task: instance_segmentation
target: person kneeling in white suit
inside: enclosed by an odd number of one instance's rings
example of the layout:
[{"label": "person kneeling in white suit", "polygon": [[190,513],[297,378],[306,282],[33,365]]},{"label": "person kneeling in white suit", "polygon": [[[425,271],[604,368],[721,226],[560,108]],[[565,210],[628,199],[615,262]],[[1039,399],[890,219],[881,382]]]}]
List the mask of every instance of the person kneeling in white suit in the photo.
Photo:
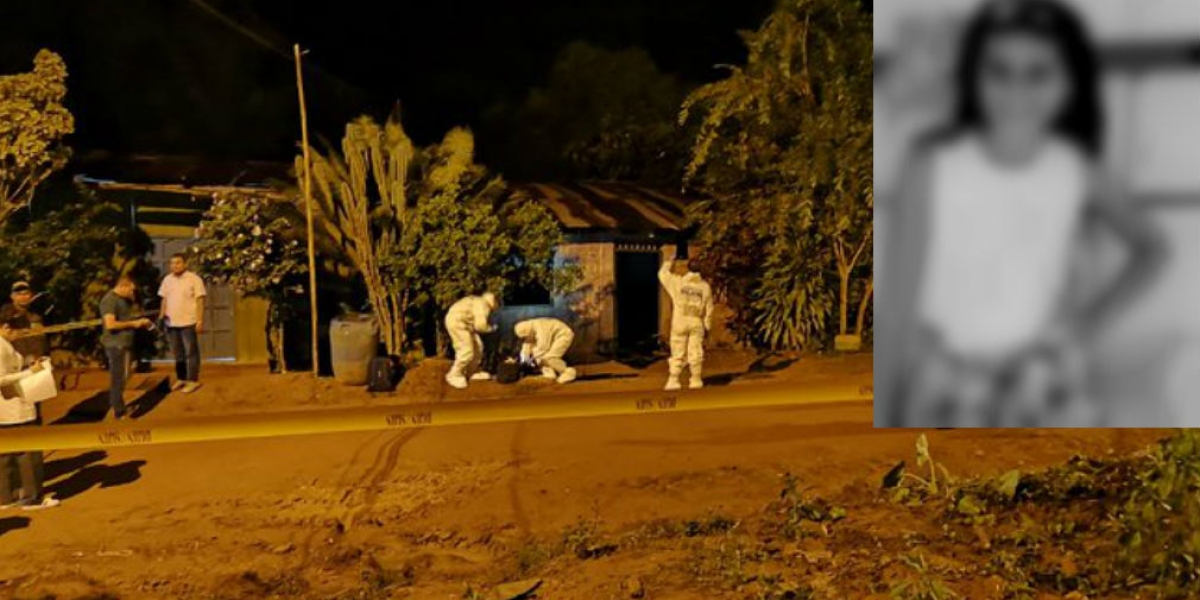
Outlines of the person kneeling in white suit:
[{"label": "person kneeling in white suit", "polygon": [[567,383],[576,379],[577,373],[575,369],[567,366],[563,358],[573,342],[574,334],[570,327],[561,320],[552,318],[535,318],[517,323],[514,328],[515,335],[522,341],[521,356],[522,363],[532,359],[540,366],[544,377],[554,379],[559,383]]},{"label": "person kneeling in white suit", "polygon": [[659,280],[670,296],[673,304],[670,337],[669,379],[664,389],[669,391],[681,389],[680,378],[684,365],[688,365],[690,377],[689,388],[696,389],[703,387],[702,366],[704,355],[704,338],[712,325],[713,303],[711,287],[699,274],[689,270],[686,260],[665,260],[659,271]]},{"label": "person kneeling in white suit", "polygon": [[455,353],[454,363],[446,376],[447,383],[456,389],[465,389],[468,385],[468,380],[491,380],[491,375],[480,368],[483,352],[483,341],[479,334],[492,332],[495,328],[490,322],[490,315],[497,307],[496,296],[490,292],[477,296],[467,296],[453,304],[447,313],[445,320],[445,325]]}]

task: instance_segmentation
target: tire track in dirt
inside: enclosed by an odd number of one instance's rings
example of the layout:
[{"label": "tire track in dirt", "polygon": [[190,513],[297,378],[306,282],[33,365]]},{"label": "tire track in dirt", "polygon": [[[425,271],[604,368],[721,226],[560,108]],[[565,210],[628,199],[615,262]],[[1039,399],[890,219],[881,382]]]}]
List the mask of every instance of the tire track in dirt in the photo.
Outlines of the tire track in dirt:
[{"label": "tire track in dirt", "polygon": [[530,460],[530,454],[523,449],[526,430],[526,423],[520,422],[514,427],[510,449],[510,475],[508,483],[508,492],[510,504],[519,532],[523,535],[527,535],[530,530],[530,521],[520,497],[521,466]]},{"label": "tire track in dirt", "polygon": [[[356,449],[350,462],[343,471],[333,491],[342,493],[337,502],[327,515],[326,522],[333,520],[340,533],[347,531],[352,525],[355,518],[370,509],[379,495],[379,488],[394,471],[399,461],[399,455],[405,445],[420,434],[422,430],[418,429],[399,433],[381,444],[372,461],[361,477],[353,478],[350,474],[362,453],[376,442],[382,434],[373,436]],[[313,545],[319,535],[327,532],[322,528],[317,528],[307,534],[300,548],[300,569],[310,566],[313,558]],[[365,489],[364,501],[355,504],[350,502],[357,489]],[[366,486],[361,485],[365,480]]]}]

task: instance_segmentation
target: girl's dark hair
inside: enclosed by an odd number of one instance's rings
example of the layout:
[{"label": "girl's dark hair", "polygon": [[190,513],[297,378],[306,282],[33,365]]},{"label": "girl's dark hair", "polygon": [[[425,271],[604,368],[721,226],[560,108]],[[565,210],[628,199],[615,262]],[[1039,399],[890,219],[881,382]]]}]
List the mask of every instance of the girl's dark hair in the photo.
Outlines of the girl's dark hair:
[{"label": "girl's dark hair", "polygon": [[968,23],[964,33],[956,76],[957,108],[952,129],[959,131],[983,125],[976,79],[985,46],[989,39],[999,34],[1017,32],[1035,35],[1050,41],[1057,47],[1066,63],[1071,81],[1071,96],[1053,125],[1055,131],[1080,145],[1085,151],[1094,156],[1101,152],[1103,129],[1100,101],[1098,66],[1094,49],[1084,25],[1070,8],[1055,0],[991,0]]}]

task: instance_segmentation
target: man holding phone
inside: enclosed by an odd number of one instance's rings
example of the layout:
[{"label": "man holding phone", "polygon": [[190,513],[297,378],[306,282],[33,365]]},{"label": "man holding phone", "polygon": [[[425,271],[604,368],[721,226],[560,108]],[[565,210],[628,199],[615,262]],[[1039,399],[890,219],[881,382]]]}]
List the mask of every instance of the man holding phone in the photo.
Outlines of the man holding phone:
[{"label": "man holding phone", "polygon": [[109,399],[116,419],[123,419],[128,411],[123,401],[123,392],[128,375],[131,352],[134,342],[134,331],[138,329],[150,329],[155,326],[149,319],[134,317],[133,308],[136,286],[134,281],[128,274],[119,278],[114,288],[103,297],[100,304],[100,311],[103,321],[103,332],[101,339],[109,366],[110,378]]}]

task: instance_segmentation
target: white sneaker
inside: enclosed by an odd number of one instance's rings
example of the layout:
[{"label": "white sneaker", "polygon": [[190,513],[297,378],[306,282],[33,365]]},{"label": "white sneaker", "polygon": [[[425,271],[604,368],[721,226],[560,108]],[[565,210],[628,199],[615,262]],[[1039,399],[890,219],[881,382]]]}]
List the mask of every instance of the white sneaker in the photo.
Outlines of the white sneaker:
[{"label": "white sneaker", "polygon": [[21,509],[25,511],[33,511],[56,507],[60,505],[62,502],[54,498],[52,494],[46,494],[39,503],[33,504],[22,505]]},{"label": "white sneaker", "polygon": [[575,380],[577,376],[577,371],[573,368],[567,368],[557,379],[557,383],[561,384],[565,384]]},{"label": "white sneaker", "polygon": [[171,391],[178,391],[186,386],[187,382],[183,380],[176,380],[174,384],[170,387]]},{"label": "white sneaker", "polygon": [[680,390],[682,387],[678,378],[673,378],[669,379],[664,388],[665,391],[671,391]]},{"label": "white sneaker", "polygon": [[559,376],[552,368],[548,367],[542,367],[542,377],[550,379],[555,379]]},{"label": "white sneaker", "polygon": [[191,394],[198,390],[201,386],[200,382],[193,381],[185,382],[185,384],[182,388],[182,393]]},{"label": "white sneaker", "polygon": [[699,389],[704,387],[704,384],[701,378],[695,377],[690,379],[689,385],[689,389]]},{"label": "white sneaker", "polygon": [[474,374],[470,377],[470,380],[475,381],[484,381],[493,379],[490,373],[483,371],[481,371]]},{"label": "white sneaker", "polygon": [[445,379],[450,386],[457,389],[465,389],[469,386],[465,377],[459,376],[455,376],[447,375]]}]

